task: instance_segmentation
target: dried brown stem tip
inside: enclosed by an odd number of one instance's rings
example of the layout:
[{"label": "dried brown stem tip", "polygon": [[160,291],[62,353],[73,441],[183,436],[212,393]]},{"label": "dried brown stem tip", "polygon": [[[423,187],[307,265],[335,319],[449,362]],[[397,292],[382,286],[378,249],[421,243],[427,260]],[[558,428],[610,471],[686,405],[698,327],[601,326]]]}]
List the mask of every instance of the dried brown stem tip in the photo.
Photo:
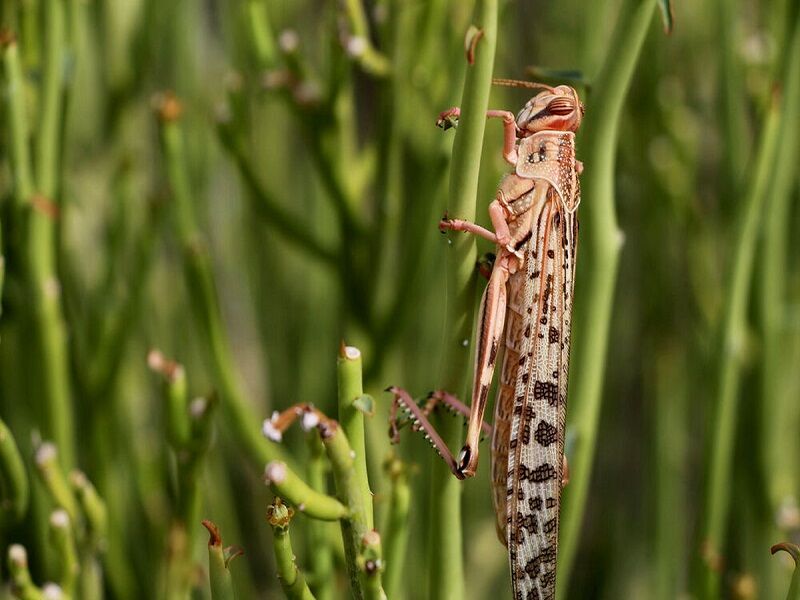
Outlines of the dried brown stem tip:
[{"label": "dried brown stem tip", "polygon": [[164,122],[172,122],[176,121],[181,117],[183,110],[183,105],[177,97],[172,91],[165,91],[154,95],[152,101],[153,107],[157,114],[158,118]]},{"label": "dried brown stem tip", "polygon": [[152,349],[147,356],[147,362],[150,369],[165,376],[168,379],[173,380],[181,373],[182,367],[179,362],[166,358],[158,349]]},{"label": "dried brown stem tip", "polygon": [[51,219],[56,219],[59,215],[59,209],[57,205],[45,196],[40,194],[36,194],[31,197],[30,201],[33,209]]},{"label": "dried brown stem tip", "polygon": [[16,43],[16,35],[11,29],[3,27],[5,28],[0,29],[0,47],[6,48]]},{"label": "dried brown stem tip", "polygon": [[215,523],[209,520],[203,520],[201,523],[207,530],[210,536],[208,544],[209,547],[221,547],[222,541],[220,533],[218,528]]},{"label": "dried brown stem tip", "polygon": [[475,62],[475,55],[477,44],[484,35],[484,30],[480,29],[473,25],[468,28],[465,38],[464,44],[466,57],[469,65],[473,65]]},{"label": "dried brown stem tip", "polygon": [[784,542],[773,545],[770,549],[771,554],[775,554],[779,551],[784,551],[788,553],[794,560],[796,565],[800,566],[800,546],[787,542]]},{"label": "dried brown stem tip", "polygon": [[300,403],[280,412],[275,411],[271,417],[262,423],[262,434],[268,439],[275,442],[280,442],[284,433],[293,423],[299,419],[303,430],[307,432],[316,427],[320,428],[321,435],[325,438],[325,432],[331,429],[331,423],[335,423],[310,403]]}]

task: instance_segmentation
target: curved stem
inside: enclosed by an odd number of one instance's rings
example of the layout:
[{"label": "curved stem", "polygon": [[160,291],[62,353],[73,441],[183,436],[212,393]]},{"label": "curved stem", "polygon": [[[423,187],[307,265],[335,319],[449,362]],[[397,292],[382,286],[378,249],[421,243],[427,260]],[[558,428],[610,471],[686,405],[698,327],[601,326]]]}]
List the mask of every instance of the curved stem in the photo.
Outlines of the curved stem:
[{"label": "curved stem", "polygon": [[[475,49],[474,64],[468,66],[461,101],[461,117],[455,137],[450,175],[450,189],[447,207],[449,213],[471,222],[475,220],[482,148],[497,36],[498,0],[478,0],[475,8],[474,25],[484,32]],[[461,512],[461,484],[438,457],[432,457],[430,493],[429,575],[428,592],[430,598],[440,600],[459,600],[464,597],[464,579]],[[447,250],[447,288],[448,308],[446,325],[443,388],[459,396],[467,391],[470,349],[464,342],[470,340],[475,303],[475,288],[474,265],[477,256],[474,236],[454,236]],[[462,426],[456,419],[436,418],[434,425],[449,448],[460,447]]]},{"label": "curved stem", "polygon": [[329,521],[334,521],[348,517],[348,510],[344,504],[332,497],[311,488],[299,477],[281,461],[272,461],[266,466],[264,478],[275,494],[281,496],[287,500],[300,511],[312,518]]}]

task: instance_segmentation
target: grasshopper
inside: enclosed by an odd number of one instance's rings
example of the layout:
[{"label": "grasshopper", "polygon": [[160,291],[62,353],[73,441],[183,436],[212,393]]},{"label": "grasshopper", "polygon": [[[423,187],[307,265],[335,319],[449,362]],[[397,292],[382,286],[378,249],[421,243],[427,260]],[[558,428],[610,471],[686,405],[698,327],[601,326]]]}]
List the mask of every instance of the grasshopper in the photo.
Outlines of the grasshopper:
[{"label": "grasshopper", "polygon": [[[578,232],[577,209],[580,202],[579,176],[583,166],[575,157],[575,132],[580,126],[584,109],[574,88],[564,85],[555,87],[511,80],[495,80],[495,84],[543,89],[516,115],[506,110],[489,110],[486,118],[500,118],[504,125],[503,157],[514,169],[502,179],[494,201],[488,206],[493,232],[471,222],[446,217],[440,221],[440,230],[468,232],[497,244],[496,259],[480,304],[471,405],[469,409],[444,391],[435,393],[422,408],[402,388],[390,388],[395,397],[391,415],[391,435],[396,442],[398,408],[408,414],[415,430],[421,430],[460,480],[475,475],[481,433],[491,432],[491,467],[498,536],[508,548],[514,600],[554,598],[561,490],[568,477],[564,454],[565,422],[571,330],[571,319]],[[455,458],[428,421],[428,415],[438,404],[469,417],[465,445]],[[502,359],[493,430],[482,421],[497,360]],[[459,117],[460,109],[453,108],[441,113],[438,124],[446,129]]]}]

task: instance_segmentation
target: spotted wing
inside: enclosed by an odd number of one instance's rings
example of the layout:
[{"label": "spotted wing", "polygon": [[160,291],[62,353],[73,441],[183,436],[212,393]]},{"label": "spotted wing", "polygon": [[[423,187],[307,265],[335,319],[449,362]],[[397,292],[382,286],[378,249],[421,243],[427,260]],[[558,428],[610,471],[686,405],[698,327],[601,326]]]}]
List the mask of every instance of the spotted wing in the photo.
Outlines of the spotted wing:
[{"label": "spotted wing", "polygon": [[573,212],[569,212],[557,191],[551,186],[544,204],[532,223],[534,231],[526,260],[524,291],[526,307],[531,307],[522,333],[508,447],[507,536],[515,600],[555,598],[556,563],[569,358],[573,281],[577,235],[577,222]]}]

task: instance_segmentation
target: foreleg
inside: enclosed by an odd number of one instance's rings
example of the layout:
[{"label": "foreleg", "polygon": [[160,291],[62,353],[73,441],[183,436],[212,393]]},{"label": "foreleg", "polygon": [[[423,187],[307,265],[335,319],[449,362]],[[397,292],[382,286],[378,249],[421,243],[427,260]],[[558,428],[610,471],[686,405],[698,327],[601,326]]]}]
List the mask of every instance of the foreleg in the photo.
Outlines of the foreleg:
[{"label": "foreleg", "polygon": [[[518,132],[515,115],[509,111],[492,109],[486,112],[486,118],[497,118],[502,119],[504,128],[504,142],[503,157],[510,165],[516,165],[518,158],[516,146]],[[437,126],[447,129],[453,127],[460,116],[460,107],[453,107],[442,112],[437,120]]]}]

